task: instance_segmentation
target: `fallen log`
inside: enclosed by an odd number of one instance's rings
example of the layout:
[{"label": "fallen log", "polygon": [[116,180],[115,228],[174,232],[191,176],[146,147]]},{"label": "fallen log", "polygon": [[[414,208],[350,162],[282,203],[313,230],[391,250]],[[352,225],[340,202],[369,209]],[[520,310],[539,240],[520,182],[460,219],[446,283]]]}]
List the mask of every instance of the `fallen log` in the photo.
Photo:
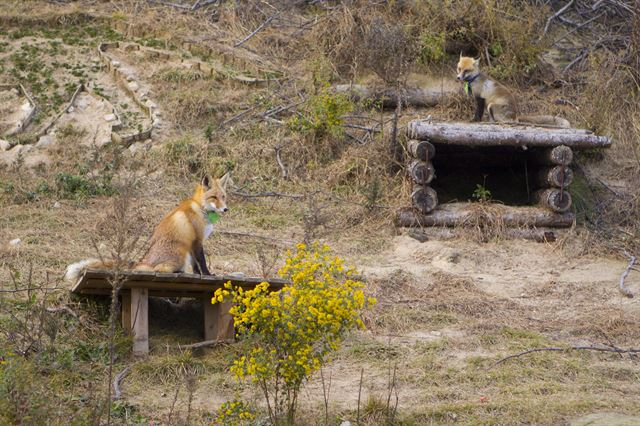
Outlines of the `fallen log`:
[{"label": "fallen log", "polygon": [[[347,94],[351,100],[356,102],[363,101],[379,102],[385,108],[393,108],[397,106],[397,97],[396,90],[388,88],[380,89],[371,88],[361,85],[356,85],[345,84],[333,86],[333,90],[337,93]],[[401,101],[405,104],[416,107],[431,107],[437,105],[446,96],[452,93],[452,92],[417,87],[410,87],[403,90],[400,95]]]},{"label": "fallen log", "polygon": [[433,179],[435,175],[435,170],[432,164],[424,161],[418,160],[413,160],[409,165],[407,170],[409,175],[414,183],[421,185],[426,185],[430,183]]},{"label": "fallen log", "polygon": [[572,202],[571,196],[568,191],[555,188],[551,188],[547,189],[541,190],[534,193],[534,199],[542,206],[549,208],[555,212],[562,213],[566,212],[570,209]]},{"label": "fallen log", "polygon": [[464,123],[433,123],[428,121],[414,120],[408,124],[408,137],[412,139],[424,140],[434,143],[475,146],[503,146],[544,147],[562,145],[575,149],[602,148],[611,146],[611,141],[608,137],[595,135],[588,130],[580,129],[554,128],[538,127],[520,124]]},{"label": "fallen log", "polygon": [[563,166],[556,166],[549,168],[544,168],[536,172],[535,180],[534,182],[538,188],[546,188],[551,187],[567,189],[573,180],[573,171],[569,167]]},{"label": "fallen log", "polygon": [[411,197],[412,202],[413,206],[421,212],[426,214],[434,210],[438,203],[437,194],[431,187],[425,186],[416,185],[413,190]]},{"label": "fallen log", "polygon": [[575,220],[575,216],[572,212],[558,213],[537,206],[511,207],[500,205],[479,206],[475,203],[450,203],[441,205],[429,214],[425,214],[411,207],[399,209],[396,213],[395,224],[399,227],[426,227],[433,226],[440,227],[477,226],[478,222],[484,220],[493,220],[500,221],[506,227],[543,227],[564,228],[571,227]]},{"label": "fallen log", "polygon": [[427,161],[433,159],[435,155],[435,147],[430,143],[426,141],[410,140],[407,143],[407,150],[410,154],[413,157],[420,160]]},{"label": "fallen log", "polygon": [[535,164],[544,165],[563,165],[565,166],[570,165],[573,159],[573,151],[567,146],[561,145],[548,149],[537,150],[533,153],[532,157]]}]

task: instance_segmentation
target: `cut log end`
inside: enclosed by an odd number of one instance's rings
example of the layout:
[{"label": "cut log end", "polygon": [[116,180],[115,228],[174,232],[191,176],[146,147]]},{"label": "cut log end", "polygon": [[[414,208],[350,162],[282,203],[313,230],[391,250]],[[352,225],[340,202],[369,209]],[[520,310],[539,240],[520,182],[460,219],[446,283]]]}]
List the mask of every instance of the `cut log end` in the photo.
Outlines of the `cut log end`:
[{"label": "cut log end", "polygon": [[435,147],[430,142],[424,141],[413,140],[409,140],[407,144],[407,149],[411,156],[419,160],[427,161],[433,159],[435,155]]},{"label": "cut log end", "polygon": [[414,183],[421,185],[426,185],[430,183],[433,179],[435,175],[435,170],[431,163],[426,162],[418,160],[413,160],[410,164],[408,168],[408,173]]},{"label": "cut log end", "polygon": [[412,203],[415,208],[422,213],[426,214],[434,210],[438,203],[437,192],[431,188],[427,186],[415,186],[411,196]]},{"label": "cut log end", "polygon": [[535,193],[535,198],[541,206],[548,208],[555,212],[562,213],[567,212],[571,207],[572,201],[571,196],[568,191],[554,188],[541,190]]},{"label": "cut log end", "polygon": [[546,165],[552,165],[567,166],[571,164],[573,159],[573,153],[572,149],[565,145],[561,145],[556,147],[542,150],[534,154],[533,158],[537,164]]},{"label": "cut log end", "polygon": [[541,169],[536,175],[536,183],[538,187],[543,188],[553,187],[558,188],[568,188],[572,182],[574,177],[573,172],[569,167],[563,166],[556,166],[554,167]]}]

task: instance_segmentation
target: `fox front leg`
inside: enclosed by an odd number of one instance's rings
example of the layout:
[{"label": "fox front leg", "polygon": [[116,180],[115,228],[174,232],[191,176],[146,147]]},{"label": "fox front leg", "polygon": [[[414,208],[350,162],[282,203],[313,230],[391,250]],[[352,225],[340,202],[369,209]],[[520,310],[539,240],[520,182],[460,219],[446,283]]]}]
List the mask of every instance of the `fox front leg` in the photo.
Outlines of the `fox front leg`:
[{"label": "fox front leg", "polygon": [[193,263],[193,269],[194,273],[198,273],[202,275],[211,275],[207,267],[206,262],[203,246],[201,245],[196,246],[194,250]]},{"label": "fox front leg", "polygon": [[476,109],[473,121],[476,122],[480,122],[482,119],[484,113],[485,105],[485,99],[481,97],[477,96],[475,97],[476,103]]}]

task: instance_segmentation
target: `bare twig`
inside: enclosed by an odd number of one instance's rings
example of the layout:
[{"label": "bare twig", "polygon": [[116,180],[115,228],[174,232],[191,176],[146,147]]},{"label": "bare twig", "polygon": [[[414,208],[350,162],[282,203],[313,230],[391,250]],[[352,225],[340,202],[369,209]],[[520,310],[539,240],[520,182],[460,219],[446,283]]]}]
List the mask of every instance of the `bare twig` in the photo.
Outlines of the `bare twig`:
[{"label": "bare twig", "polygon": [[554,347],[537,348],[524,351],[501,359],[492,365],[491,368],[503,363],[508,360],[532,353],[549,351],[562,352],[566,352],[574,350],[588,350],[600,352],[605,352],[634,355],[640,353],[640,348],[630,348],[626,349],[594,346],[571,346],[566,348]]},{"label": "bare twig", "polygon": [[573,60],[563,68],[563,73],[565,73],[569,70],[575,65],[581,61],[586,57],[589,52],[589,48],[586,48],[581,50],[581,52],[577,55],[575,59]]},{"label": "bare twig", "polygon": [[374,127],[369,127],[358,125],[352,124],[348,124],[344,123],[346,124],[342,124],[342,127],[356,129],[362,130],[366,131],[370,133],[378,133],[381,131],[380,130]]},{"label": "bare twig", "polygon": [[178,345],[173,348],[180,350],[191,349],[196,349],[215,346],[225,346],[229,345],[226,342],[218,340],[206,340],[208,341],[204,341],[192,344],[184,345]]},{"label": "bare twig", "polygon": [[328,386],[325,382],[323,370],[321,367],[320,371],[321,381],[323,390],[323,394],[325,410],[325,425],[329,425],[329,416],[328,407],[330,391],[331,383],[331,374],[329,375]]},{"label": "bare twig", "polygon": [[120,386],[125,377],[127,376],[132,366],[133,365],[128,365],[128,366],[124,368],[121,372],[116,375],[113,380],[113,388],[114,392],[113,396],[113,400],[117,400],[121,398],[121,391]]},{"label": "bare twig", "polygon": [[185,5],[167,2],[159,0],[148,0],[149,3],[172,7],[183,10],[191,10],[191,7]]},{"label": "bare twig", "polygon": [[274,197],[278,197],[296,199],[301,199],[305,198],[305,195],[299,194],[289,194],[271,191],[259,193],[248,193],[237,191],[231,191],[231,195],[239,196],[245,198],[253,198]]},{"label": "bare twig", "polygon": [[254,36],[264,28],[275,18],[279,15],[279,12],[274,15],[271,16],[255,29],[255,30],[242,40],[238,42],[233,46],[237,48]]},{"label": "bare twig", "polygon": [[262,117],[268,117],[274,115],[292,108],[297,106],[305,102],[307,100],[303,98],[303,99],[297,102],[286,105],[281,105],[277,107],[272,108],[264,113],[263,112]]},{"label": "bare twig", "polygon": [[356,424],[359,425],[360,423],[360,409],[361,397],[363,381],[363,373],[364,369],[362,367],[361,370],[359,385],[358,397],[357,406],[357,413]]},{"label": "bare twig", "polygon": [[637,260],[636,256],[630,255],[628,253],[624,253],[630,258],[629,264],[623,272],[620,278],[619,285],[619,289],[621,293],[625,296],[629,298],[633,298],[634,294],[625,286],[625,280],[628,275],[635,264]]},{"label": "bare twig", "polygon": [[282,178],[286,180],[289,178],[288,171],[280,156],[281,148],[283,148],[279,145],[274,148],[277,163],[281,170],[282,174]]},{"label": "bare twig", "polygon": [[249,108],[222,122],[220,126],[222,127],[235,121],[241,118],[248,113],[254,110],[255,110],[256,106],[253,106]]},{"label": "bare twig", "polygon": [[41,286],[39,287],[21,288],[11,289],[13,290],[5,289],[0,289],[0,293],[18,293],[27,291],[42,290],[51,290],[55,291],[59,290],[63,290],[65,288],[59,287],[51,287]]},{"label": "bare twig", "polygon": [[203,7],[214,4],[216,4],[221,0],[197,0],[191,7],[191,11],[195,11]]},{"label": "bare twig", "polygon": [[47,307],[46,310],[47,312],[52,313],[64,312],[78,320],[78,316],[72,309],[65,305],[62,306],[56,307]]},{"label": "bare twig", "polygon": [[542,36],[546,35],[547,32],[552,21],[556,18],[564,13],[567,9],[573,5],[574,1],[575,0],[570,0],[568,3],[551,16],[548,18],[545,26],[543,32]]},{"label": "bare twig", "polygon": [[560,41],[564,39],[568,36],[572,34],[581,28],[604,15],[604,13],[601,13],[601,14],[591,18],[584,22],[580,24],[574,28],[558,38],[552,43],[552,46],[554,46]]}]

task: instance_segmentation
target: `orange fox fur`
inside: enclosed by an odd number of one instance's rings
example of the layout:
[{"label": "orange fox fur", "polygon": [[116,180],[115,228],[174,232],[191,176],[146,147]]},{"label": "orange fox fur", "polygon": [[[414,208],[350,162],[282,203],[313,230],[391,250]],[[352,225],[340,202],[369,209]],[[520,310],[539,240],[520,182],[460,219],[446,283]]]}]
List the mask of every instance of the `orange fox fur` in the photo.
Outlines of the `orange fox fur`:
[{"label": "orange fox fur", "polygon": [[[207,175],[196,188],[192,197],[183,201],[162,219],[155,229],[150,241],[150,246],[145,255],[139,263],[129,265],[134,269],[161,272],[184,272],[192,267],[194,273],[209,275],[203,248],[203,243],[213,231],[213,224],[208,220],[207,212],[225,213],[228,209],[226,202],[226,188],[230,179],[227,174],[216,180]],[[70,281],[76,281],[83,271],[90,268],[109,269],[114,267],[115,262],[111,260],[87,259],[68,266],[65,278]]]}]

